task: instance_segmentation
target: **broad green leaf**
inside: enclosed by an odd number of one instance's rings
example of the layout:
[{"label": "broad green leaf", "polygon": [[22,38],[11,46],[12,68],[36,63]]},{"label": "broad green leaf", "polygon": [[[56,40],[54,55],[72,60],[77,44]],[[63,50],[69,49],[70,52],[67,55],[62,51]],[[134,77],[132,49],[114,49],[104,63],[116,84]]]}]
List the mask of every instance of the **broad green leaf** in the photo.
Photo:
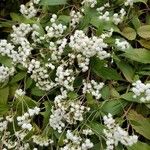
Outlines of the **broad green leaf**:
[{"label": "broad green leaf", "polygon": [[118,74],[118,73],[115,69],[106,67],[100,67],[95,65],[92,69],[94,73],[98,74],[96,75],[104,79],[109,80],[123,80],[120,74]]},{"label": "broad green leaf", "polygon": [[134,61],[140,62],[146,64],[150,63],[150,51],[147,51],[149,50],[138,48],[140,49],[130,49],[126,51],[123,55],[124,56]]},{"label": "broad green leaf", "polygon": [[98,137],[101,137],[103,133],[104,125],[103,125],[99,122],[89,122],[91,123],[87,123],[86,126],[92,130]]},{"label": "broad green leaf", "polygon": [[13,84],[21,80],[25,77],[27,73],[25,72],[20,71],[20,72],[15,75],[10,81],[10,82],[8,83]]},{"label": "broad green leaf", "polygon": [[129,40],[134,40],[136,37],[136,33],[134,29],[130,27],[126,27],[122,30],[121,35],[122,35]]},{"label": "broad green leaf", "polygon": [[98,58],[94,58],[96,57],[92,58],[90,64],[92,71],[98,75],[99,77],[110,80],[122,80],[122,78],[120,74],[118,74],[116,70],[112,68],[106,67],[104,67],[105,62],[101,60]]},{"label": "broad green leaf", "polygon": [[135,98],[133,98],[133,95],[135,95],[131,92],[127,93],[126,93],[122,95],[121,96],[122,99],[132,102],[141,103],[139,99]]},{"label": "broad green leaf", "polygon": [[13,65],[12,64],[12,60],[6,56],[1,56],[0,54],[0,63],[1,63],[8,67],[12,67]]},{"label": "broad green leaf", "polygon": [[127,147],[128,150],[150,150],[150,145],[147,144],[139,141],[137,143],[130,147]]},{"label": "broad green leaf", "polygon": [[8,86],[1,89],[0,90],[0,106],[1,104],[6,105],[7,104],[9,93],[9,87]]},{"label": "broad green leaf", "polygon": [[71,20],[70,16],[62,15],[60,15],[58,19],[60,21],[66,24],[68,24]]},{"label": "broad green leaf", "polygon": [[125,105],[126,107],[128,103],[126,101],[122,100],[108,100],[110,101],[103,102],[101,109],[101,111],[105,114],[112,113],[110,114],[115,115],[119,113],[123,112]]},{"label": "broad green leaf", "polygon": [[40,3],[40,5],[63,5],[67,3],[67,0],[41,0]]},{"label": "broad green leaf", "polygon": [[118,61],[116,59],[116,63],[119,69],[120,69],[127,81],[132,82],[134,77],[135,72],[134,68],[130,66],[127,62],[121,61],[122,60]]},{"label": "broad green leaf", "polygon": [[103,87],[103,89],[101,91],[102,98],[105,100],[109,99],[111,95],[110,91],[110,87],[108,86],[107,86]]},{"label": "broad green leaf", "polygon": [[136,132],[140,134],[146,138],[150,140],[150,131],[149,133],[150,125],[150,118],[144,118],[143,116],[132,110],[131,110],[127,116],[128,120],[130,121],[131,125]]},{"label": "broad green leaf", "polygon": [[31,93],[36,96],[41,96],[45,95],[45,92],[41,90],[37,87],[35,87],[31,89]]},{"label": "broad green leaf", "polygon": [[141,27],[137,29],[137,32],[139,36],[145,39],[149,39],[150,37],[150,25],[145,25],[141,26]]},{"label": "broad green leaf", "polygon": [[141,26],[141,23],[137,15],[134,15],[134,16],[131,21],[133,25],[136,30]]},{"label": "broad green leaf", "polygon": [[7,113],[9,109],[8,105],[2,104],[0,104],[0,116],[2,116]]},{"label": "broad green leaf", "polygon": [[32,86],[33,81],[29,76],[26,81],[25,86],[26,89],[30,88],[31,84]]},{"label": "broad green leaf", "polygon": [[87,105],[91,107],[92,108],[96,109],[98,105],[98,103],[96,99],[94,99],[92,95],[88,93],[86,94],[87,104]]},{"label": "broad green leaf", "polygon": [[46,111],[40,113],[42,114],[44,118],[43,123],[43,128],[45,128],[49,122],[49,118],[51,113],[52,107],[52,103],[51,105],[50,101],[46,101],[44,102],[45,110]]},{"label": "broad green leaf", "polygon": [[36,23],[36,21],[31,19],[28,19],[21,15],[16,13],[10,13],[10,15],[13,21],[16,21],[20,23],[32,24]]},{"label": "broad green leaf", "polygon": [[140,39],[139,42],[141,45],[142,46],[145,48],[150,49],[150,40]]},{"label": "broad green leaf", "polygon": [[146,4],[147,4],[147,1],[149,0],[133,0],[134,3],[136,3],[140,2]]}]

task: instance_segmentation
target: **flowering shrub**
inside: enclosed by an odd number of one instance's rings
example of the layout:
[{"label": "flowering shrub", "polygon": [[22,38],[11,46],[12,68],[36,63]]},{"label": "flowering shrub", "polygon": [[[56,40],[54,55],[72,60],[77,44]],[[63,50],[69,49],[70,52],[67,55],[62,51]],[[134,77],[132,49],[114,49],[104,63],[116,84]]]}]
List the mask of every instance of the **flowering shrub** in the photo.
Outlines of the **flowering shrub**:
[{"label": "flowering shrub", "polygon": [[5,150],[9,149],[18,150],[40,150],[44,149],[55,150],[133,150],[150,150],[150,122],[149,118],[150,112],[150,84],[149,80],[150,70],[150,47],[149,43],[150,33],[149,1],[145,0],[116,0],[112,1],[92,0],[30,0],[29,2],[20,5],[20,13],[11,13],[12,22],[1,21],[0,24],[3,29],[8,29],[9,33],[7,39],[0,39],[0,139],[0,149]]}]

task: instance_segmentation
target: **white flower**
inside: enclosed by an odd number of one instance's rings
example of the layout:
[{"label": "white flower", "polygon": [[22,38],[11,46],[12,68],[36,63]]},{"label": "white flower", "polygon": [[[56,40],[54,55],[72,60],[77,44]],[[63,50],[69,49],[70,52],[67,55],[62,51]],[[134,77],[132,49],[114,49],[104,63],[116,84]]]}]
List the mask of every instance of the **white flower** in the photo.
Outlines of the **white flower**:
[{"label": "white flower", "polygon": [[88,5],[92,8],[94,8],[97,3],[97,0],[83,0],[81,4],[84,5],[82,4]]},{"label": "white flower", "polygon": [[117,124],[116,124],[114,119],[113,119],[111,114],[107,114],[109,115],[103,117],[104,123],[107,127],[108,128],[103,130],[103,131],[106,138],[106,143],[107,147],[106,150],[113,150],[115,145],[116,146],[117,146],[119,142],[126,146],[131,146],[137,142],[138,138],[136,135],[132,135],[130,136],[127,131],[126,131],[123,129]]},{"label": "white flower", "polygon": [[37,135],[33,135],[32,138],[34,143],[36,143],[38,145],[43,146],[47,146],[45,147],[50,146],[48,145],[53,143],[53,140],[50,139],[49,140],[47,136]]},{"label": "white flower", "polygon": [[87,84],[85,80],[83,80],[83,91],[84,95],[86,93],[91,93],[96,99],[100,99],[101,97],[100,89],[101,91],[102,87],[103,89],[104,83],[97,83],[96,81],[92,80],[89,82],[89,80]]},{"label": "white flower", "polygon": [[14,67],[9,68],[2,65],[1,67],[0,65],[0,83],[2,83],[9,79],[9,77],[14,75],[15,69]]},{"label": "white flower", "polygon": [[77,27],[76,26],[79,22],[82,17],[82,16],[80,12],[77,12],[73,10],[70,12],[71,20],[71,24],[69,24],[73,27]]},{"label": "white flower", "polygon": [[24,91],[21,89],[17,89],[15,92],[15,97],[18,98],[24,96],[26,94],[25,91]]},{"label": "white flower", "polygon": [[126,0],[124,4],[126,6],[133,6],[133,4],[134,0]]},{"label": "white flower", "polygon": [[141,102],[149,102],[150,100],[150,83],[145,84],[143,83],[139,80],[134,83],[133,84],[132,93],[133,91],[134,95],[133,97],[135,98],[139,97]]},{"label": "white flower", "polygon": [[130,46],[128,42],[124,40],[122,42],[120,39],[116,39],[115,42],[115,43],[118,49],[119,48],[121,50],[125,50],[129,48]]},{"label": "white flower", "polygon": [[[38,11],[35,7],[33,3],[31,2],[30,1],[27,5],[27,6],[22,4],[21,6],[20,4],[20,11],[26,18],[30,18],[35,17]],[[38,2],[38,0],[34,0],[34,3],[37,4]]]}]

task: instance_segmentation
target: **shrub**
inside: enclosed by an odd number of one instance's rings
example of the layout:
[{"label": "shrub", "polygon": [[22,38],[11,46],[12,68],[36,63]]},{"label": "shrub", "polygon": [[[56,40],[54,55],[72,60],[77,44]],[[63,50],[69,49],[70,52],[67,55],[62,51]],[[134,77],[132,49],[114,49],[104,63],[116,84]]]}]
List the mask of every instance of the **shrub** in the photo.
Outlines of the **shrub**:
[{"label": "shrub", "polygon": [[14,12],[10,12],[11,21],[1,21],[0,25],[2,28],[6,38],[0,40],[0,116],[0,136],[1,138],[0,145],[3,150],[9,149],[20,150],[36,149],[65,150],[97,150],[101,149],[112,150],[149,150],[150,136],[149,130],[150,126],[149,113],[150,115],[150,84],[149,80],[150,70],[150,50],[149,40],[150,36],[149,7],[149,2],[146,0],[116,0],[112,1],[92,0],[84,0],[80,1],[70,0],[31,0],[25,4],[21,4],[19,9],[20,13]]}]

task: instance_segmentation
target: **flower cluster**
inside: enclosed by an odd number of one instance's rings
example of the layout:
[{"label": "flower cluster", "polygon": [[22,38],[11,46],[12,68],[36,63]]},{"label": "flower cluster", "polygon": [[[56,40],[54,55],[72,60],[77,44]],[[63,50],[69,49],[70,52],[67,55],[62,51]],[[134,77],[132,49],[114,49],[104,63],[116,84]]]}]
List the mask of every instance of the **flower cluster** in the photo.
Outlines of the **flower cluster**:
[{"label": "flower cluster", "polygon": [[7,129],[7,127],[8,121],[4,120],[4,118],[2,117],[0,117],[0,133]]},{"label": "flower cluster", "polygon": [[31,117],[35,116],[33,115],[38,115],[40,111],[40,108],[36,107],[33,109],[28,109],[28,112],[25,113],[21,116],[19,116],[17,117],[18,125],[21,126],[22,129],[26,129],[30,131],[31,129],[32,131],[32,126],[30,122],[31,122]]},{"label": "flower cluster", "polygon": [[124,4],[126,6],[133,6],[133,4],[134,0],[126,0]]},{"label": "flower cluster", "polygon": [[21,89],[17,89],[15,92],[15,97],[18,98],[24,96],[26,94],[25,91],[24,91]]},{"label": "flower cluster", "polygon": [[55,130],[59,130],[57,131],[61,133],[63,128],[65,127],[65,123],[72,124],[76,124],[78,120],[79,121],[83,121],[83,115],[90,110],[90,108],[83,106],[81,102],[79,101],[67,101],[67,91],[63,90],[61,91],[61,95],[56,96],[55,99],[54,104],[55,102],[55,108],[53,108],[52,113],[49,120],[50,126]]},{"label": "flower cluster", "polygon": [[87,36],[85,34],[82,30],[76,30],[74,34],[70,37],[70,41],[69,46],[76,52],[80,53],[84,56],[88,58],[95,56],[95,55],[101,59],[101,60],[106,58],[110,56],[110,54],[104,50],[105,47],[106,49],[108,45],[105,43],[104,42],[102,38],[94,36],[90,38]]},{"label": "flower cluster", "polygon": [[24,17],[29,18],[35,17],[38,11],[36,7],[35,8],[35,4],[39,4],[40,0],[33,0],[33,2],[30,2],[25,5],[24,4],[20,5],[20,11],[23,15]]},{"label": "flower cluster", "polygon": [[89,140],[91,139],[81,137],[79,134],[80,133],[74,133],[69,130],[67,130],[66,138],[65,141],[66,145],[59,150],[75,150],[73,149],[86,150],[90,149],[94,146],[93,143]]},{"label": "flower cluster", "polygon": [[128,42],[124,40],[122,42],[120,39],[116,39],[115,42],[116,45],[118,49],[123,50],[125,50],[129,48],[130,46]]},{"label": "flower cluster", "polygon": [[83,82],[83,91],[84,95],[86,93],[91,93],[96,99],[100,99],[101,97],[100,89],[101,91],[102,87],[103,89],[104,83],[97,83],[96,81],[92,80],[91,81],[86,83],[85,79]]},{"label": "flower cluster", "polygon": [[73,10],[70,12],[71,20],[71,24],[69,24],[73,27],[77,27],[76,26],[79,22],[82,17],[82,14],[79,12],[75,12],[77,11]]},{"label": "flower cluster", "polygon": [[44,67],[41,65],[40,61],[36,61],[35,59],[32,59],[28,66],[28,73],[31,73],[31,78],[36,82],[36,86],[37,86],[41,89],[47,91],[53,88],[54,86],[55,88],[55,83],[50,80],[49,77],[48,70]]},{"label": "flower cluster", "polygon": [[53,23],[52,24],[51,26],[47,26],[45,27],[46,33],[47,31],[46,37],[50,38],[57,37],[55,38],[61,37],[63,33],[67,28],[66,26],[60,23],[61,24],[56,24],[57,15],[55,14],[53,14],[51,19],[49,20]]},{"label": "flower cluster", "polygon": [[0,83],[2,83],[9,79],[9,77],[14,75],[15,69],[14,67],[9,68],[3,65],[1,66],[0,67]]},{"label": "flower cluster", "polygon": [[133,91],[134,95],[133,97],[135,98],[139,98],[141,102],[150,102],[150,83],[145,84],[143,83],[139,80],[134,83],[133,84],[132,93]]},{"label": "flower cluster", "polygon": [[44,137],[41,135],[34,135],[33,137],[32,135],[33,142],[37,144],[37,145],[44,146],[48,146],[48,145],[53,143],[53,140],[49,139],[47,138],[49,137],[44,136]]},{"label": "flower cluster", "polygon": [[111,114],[107,114],[109,115],[103,117],[104,123],[107,127],[108,128],[103,130],[103,131],[106,138],[106,143],[107,147],[106,150],[113,150],[115,145],[116,146],[117,146],[119,142],[126,146],[131,146],[135,143],[137,142],[138,138],[136,135],[129,136],[128,132],[126,131],[117,124],[116,124],[114,119],[113,119]]},{"label": "flower cluster", "polygon": [[97,3],[97,0],[83,0],[82,2],[82,6],[84,4],[90,6],[92,8],[94,8]]},{"label": "flower cluster", "polygon": [[55,81],[58,83],[59,83],[59,85],[63,86],[68,90],[73,91],[74,90],[73,85],[73,81],[75,80],[75,76],[74,78],[73,73],[74,73],[72,69],[64,69],[66,68],[62,65],[61,65],[57,68]]}]

